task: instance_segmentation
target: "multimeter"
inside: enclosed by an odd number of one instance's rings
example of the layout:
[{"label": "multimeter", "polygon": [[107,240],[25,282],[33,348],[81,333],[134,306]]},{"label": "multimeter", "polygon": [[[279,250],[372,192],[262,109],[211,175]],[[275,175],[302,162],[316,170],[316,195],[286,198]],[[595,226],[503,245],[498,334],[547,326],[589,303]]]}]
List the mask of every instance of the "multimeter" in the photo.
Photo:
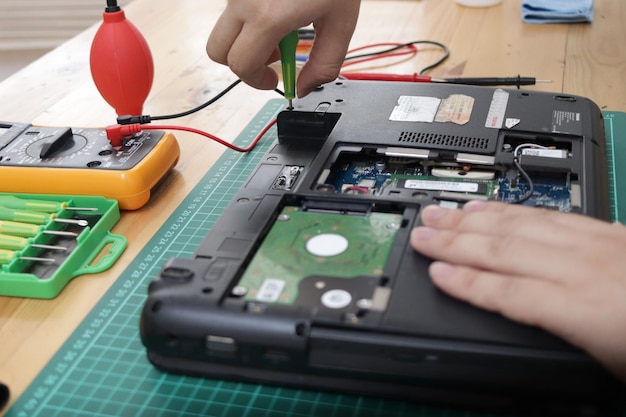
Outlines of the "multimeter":
[{"label": "multimeter", "polygon": [[105,128],[40,127],[24,123],[0,122],[0,191],[11,193],[98,195],[117,200],[121,209],[128,210],[138,209],[148,202],[153,188],[176,164],[180,155],[180,148],[174,136],[168,132],[153,130],[139,132],[125,139],[119,147],[113,147],[107,138]]}]

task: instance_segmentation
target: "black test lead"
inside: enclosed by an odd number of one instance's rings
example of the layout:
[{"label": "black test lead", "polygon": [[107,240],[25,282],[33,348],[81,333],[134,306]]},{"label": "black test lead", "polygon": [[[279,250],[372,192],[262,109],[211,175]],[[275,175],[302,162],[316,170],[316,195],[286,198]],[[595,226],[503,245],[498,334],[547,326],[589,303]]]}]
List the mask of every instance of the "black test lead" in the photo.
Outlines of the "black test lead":
[{"label": "black test lead", "polygon": [[515,77],[467,77],[445,78],[438,78],[424,75],[420,75],[416,73],[407,75],[379,73],[351,73],[347,72],[341,74],[342,78],[353,80],[390,81],[413,82],[438,83],[445,83],[484,86],[515,86],[519,87],[525,85],[534,85],[537,83],[551,83],[551,80],[538,80],[534,77],[523,77],[519,75]]}]

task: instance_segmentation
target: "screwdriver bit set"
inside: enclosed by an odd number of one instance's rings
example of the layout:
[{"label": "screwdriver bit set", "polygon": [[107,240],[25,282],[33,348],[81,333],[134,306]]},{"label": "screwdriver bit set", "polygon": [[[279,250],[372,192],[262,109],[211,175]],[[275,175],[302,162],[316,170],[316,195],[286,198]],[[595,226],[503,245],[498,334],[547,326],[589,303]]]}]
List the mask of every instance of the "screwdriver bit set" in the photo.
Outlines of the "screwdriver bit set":
[{"label": "screwdriver bit set", "polygon": [[0,295],[36,298],[55,298],[71,279],[81,275],[101,272],[109,268],[119,257],[126,247],[128,241],[122,236],[109,232],[120,218],[118,202],[104,197],[90,196],[36,194],[16,194],[0,193]]}]

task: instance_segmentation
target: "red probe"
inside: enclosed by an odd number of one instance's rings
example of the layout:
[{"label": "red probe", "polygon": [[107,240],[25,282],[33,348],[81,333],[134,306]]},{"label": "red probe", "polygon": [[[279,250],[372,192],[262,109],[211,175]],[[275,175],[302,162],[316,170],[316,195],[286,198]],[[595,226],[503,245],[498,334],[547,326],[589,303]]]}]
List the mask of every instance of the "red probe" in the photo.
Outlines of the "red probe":
[{"label": "red probe", "polygon": [[348,72],[340,74],[343,78],[351,80],[386,81],[421,82],[432,83],[447,83],[486,86],[495,86],[510,85],[519,87],[523,85],[533,85],[539,82],[552,82],[548,80],[538,80],[533,77],[522,77],[519,75],[515,77],[469,77],[447,78],[434,78],[429,76],[421,75],[416,73],[403,75],[399,74],[375,73],[352,73]]},{"label": "red probe", "polygon": [[412,74],[398,74],[376,73],[351,73],[342,73],[341,76],[346,79],[353,80],[383,81],[391,81],[414,82],[434,82],[431,76],[420,75],[416,73]]}]

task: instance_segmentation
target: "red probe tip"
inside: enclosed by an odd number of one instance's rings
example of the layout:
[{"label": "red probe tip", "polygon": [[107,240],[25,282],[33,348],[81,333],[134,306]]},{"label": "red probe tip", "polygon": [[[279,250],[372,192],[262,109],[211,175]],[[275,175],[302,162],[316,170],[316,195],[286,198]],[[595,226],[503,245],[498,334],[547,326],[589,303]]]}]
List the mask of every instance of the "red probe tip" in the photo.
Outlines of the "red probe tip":
[{"label": "red probe tip", "polygon": [[122,143],[124,137],[140,132],[142,130],[142,126],[139,124],[119,125],[110,125],[105,129],[107,137],[113,147],[121,147]]}]

